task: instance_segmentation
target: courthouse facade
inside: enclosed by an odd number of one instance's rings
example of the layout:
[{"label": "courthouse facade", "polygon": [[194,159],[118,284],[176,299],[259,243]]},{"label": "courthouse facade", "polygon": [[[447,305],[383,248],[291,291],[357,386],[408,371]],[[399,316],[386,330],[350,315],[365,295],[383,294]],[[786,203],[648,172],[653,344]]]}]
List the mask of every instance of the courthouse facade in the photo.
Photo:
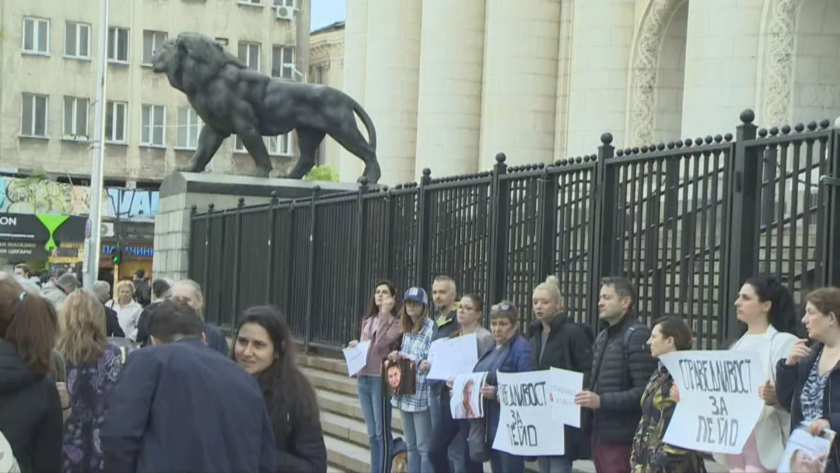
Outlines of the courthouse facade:
[{"label": "courthouse facade", "polygon": [[[495,153],[505,151],[511,164],[551,162],[559,158],[593,153],[602,132],[611,131],[618,146],[632,146],[733,131],[743,108],[754,108],[759,125],[771,126],[840,116],[840,1],[829,0],[347,0],[342,89],[362,103],[375,122],[384,184],[414,181],[427,166],[437,176],[468,173],[491,169]],[[353,180],[361,173],[359,161],[343,150],[339,168],[342,180]]]}]

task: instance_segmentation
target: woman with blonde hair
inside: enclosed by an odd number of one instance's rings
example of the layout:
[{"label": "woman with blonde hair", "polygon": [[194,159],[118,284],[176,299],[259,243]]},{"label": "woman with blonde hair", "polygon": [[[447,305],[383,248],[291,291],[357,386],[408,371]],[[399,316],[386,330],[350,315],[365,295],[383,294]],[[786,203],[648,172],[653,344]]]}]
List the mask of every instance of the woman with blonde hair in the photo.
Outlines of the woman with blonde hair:
[{"label": "woman with blonde hair", "polygon": [[93,293],[86,291],[74,291],[65,301],[60,316],[61,334],[59,348],[66,360],[68,372],[67,390],[70,398],[70,414],[65,423],[62,456],[62,469],[63,473],[80,472],[102,472],[103,453],[98,441],[100,428],[107,410],[107,399],[118,378],[124,362],[125,352],[119,348],[108,343],[104,308]]},{"label": "woman with blonde hair", "polygon": [[117,312],[118,320],[121,327],[126,337],[133,342],[137,339],[138,323],[140,315],[143,311],[143,307],[133,299],[135,288],[134,284],[127,279],[116,284],[114,295],[114,299],[105,304],[109,308]]}]

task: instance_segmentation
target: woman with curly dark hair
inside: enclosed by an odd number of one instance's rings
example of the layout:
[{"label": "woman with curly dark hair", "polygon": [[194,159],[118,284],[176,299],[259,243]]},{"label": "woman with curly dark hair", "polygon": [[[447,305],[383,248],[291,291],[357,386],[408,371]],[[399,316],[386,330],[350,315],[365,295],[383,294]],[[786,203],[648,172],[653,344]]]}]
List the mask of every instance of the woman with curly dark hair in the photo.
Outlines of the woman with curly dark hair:
[{"label": "woman with curly dark hair", "polygon": [[320,422],[316,394],[308,380],[295,364],[294,341],[280,311],[273,307],[264,306],[250,308],[244,312],[235,336],[232,358],[250,374],[255,376],[262,390],[272,425],[278,453],[277,472],[325,473],[327,468],[326,449]]}]

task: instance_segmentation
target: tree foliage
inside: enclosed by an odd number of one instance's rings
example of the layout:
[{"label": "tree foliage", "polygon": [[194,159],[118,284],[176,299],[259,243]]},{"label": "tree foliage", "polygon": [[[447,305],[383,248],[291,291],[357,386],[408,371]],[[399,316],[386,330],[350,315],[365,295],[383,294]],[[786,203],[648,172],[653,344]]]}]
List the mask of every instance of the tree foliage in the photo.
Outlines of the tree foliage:
[{"label": "tree foliage", "polygon": [[336,169],[329,165],[325,165],[321,166],[316,166],[306,175],[305,180],[310,181],[335,182],[339,182],[339,174]]}]

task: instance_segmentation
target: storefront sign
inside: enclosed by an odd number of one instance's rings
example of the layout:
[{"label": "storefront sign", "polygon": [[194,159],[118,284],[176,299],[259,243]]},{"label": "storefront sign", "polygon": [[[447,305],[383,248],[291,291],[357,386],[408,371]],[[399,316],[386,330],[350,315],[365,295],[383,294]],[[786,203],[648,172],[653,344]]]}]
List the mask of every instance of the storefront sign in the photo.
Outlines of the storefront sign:
[{"label": "storefront sign", "polygon": [[45,259],[47,254],[42,244],[30,241],[12,241],[0,240],[0,257],[8,258],[14,261],[34,260]]},{"label": "storefront sign", "polygon": [[[123,252],[123,256],[128,256],[134,259],[146,259],[154,257],[154,247],[147,245],[127,245],[122,247]],[[116,245],[103,245],[102,250],[102,254],[106,256],[113,256],[116,251]]]}]

